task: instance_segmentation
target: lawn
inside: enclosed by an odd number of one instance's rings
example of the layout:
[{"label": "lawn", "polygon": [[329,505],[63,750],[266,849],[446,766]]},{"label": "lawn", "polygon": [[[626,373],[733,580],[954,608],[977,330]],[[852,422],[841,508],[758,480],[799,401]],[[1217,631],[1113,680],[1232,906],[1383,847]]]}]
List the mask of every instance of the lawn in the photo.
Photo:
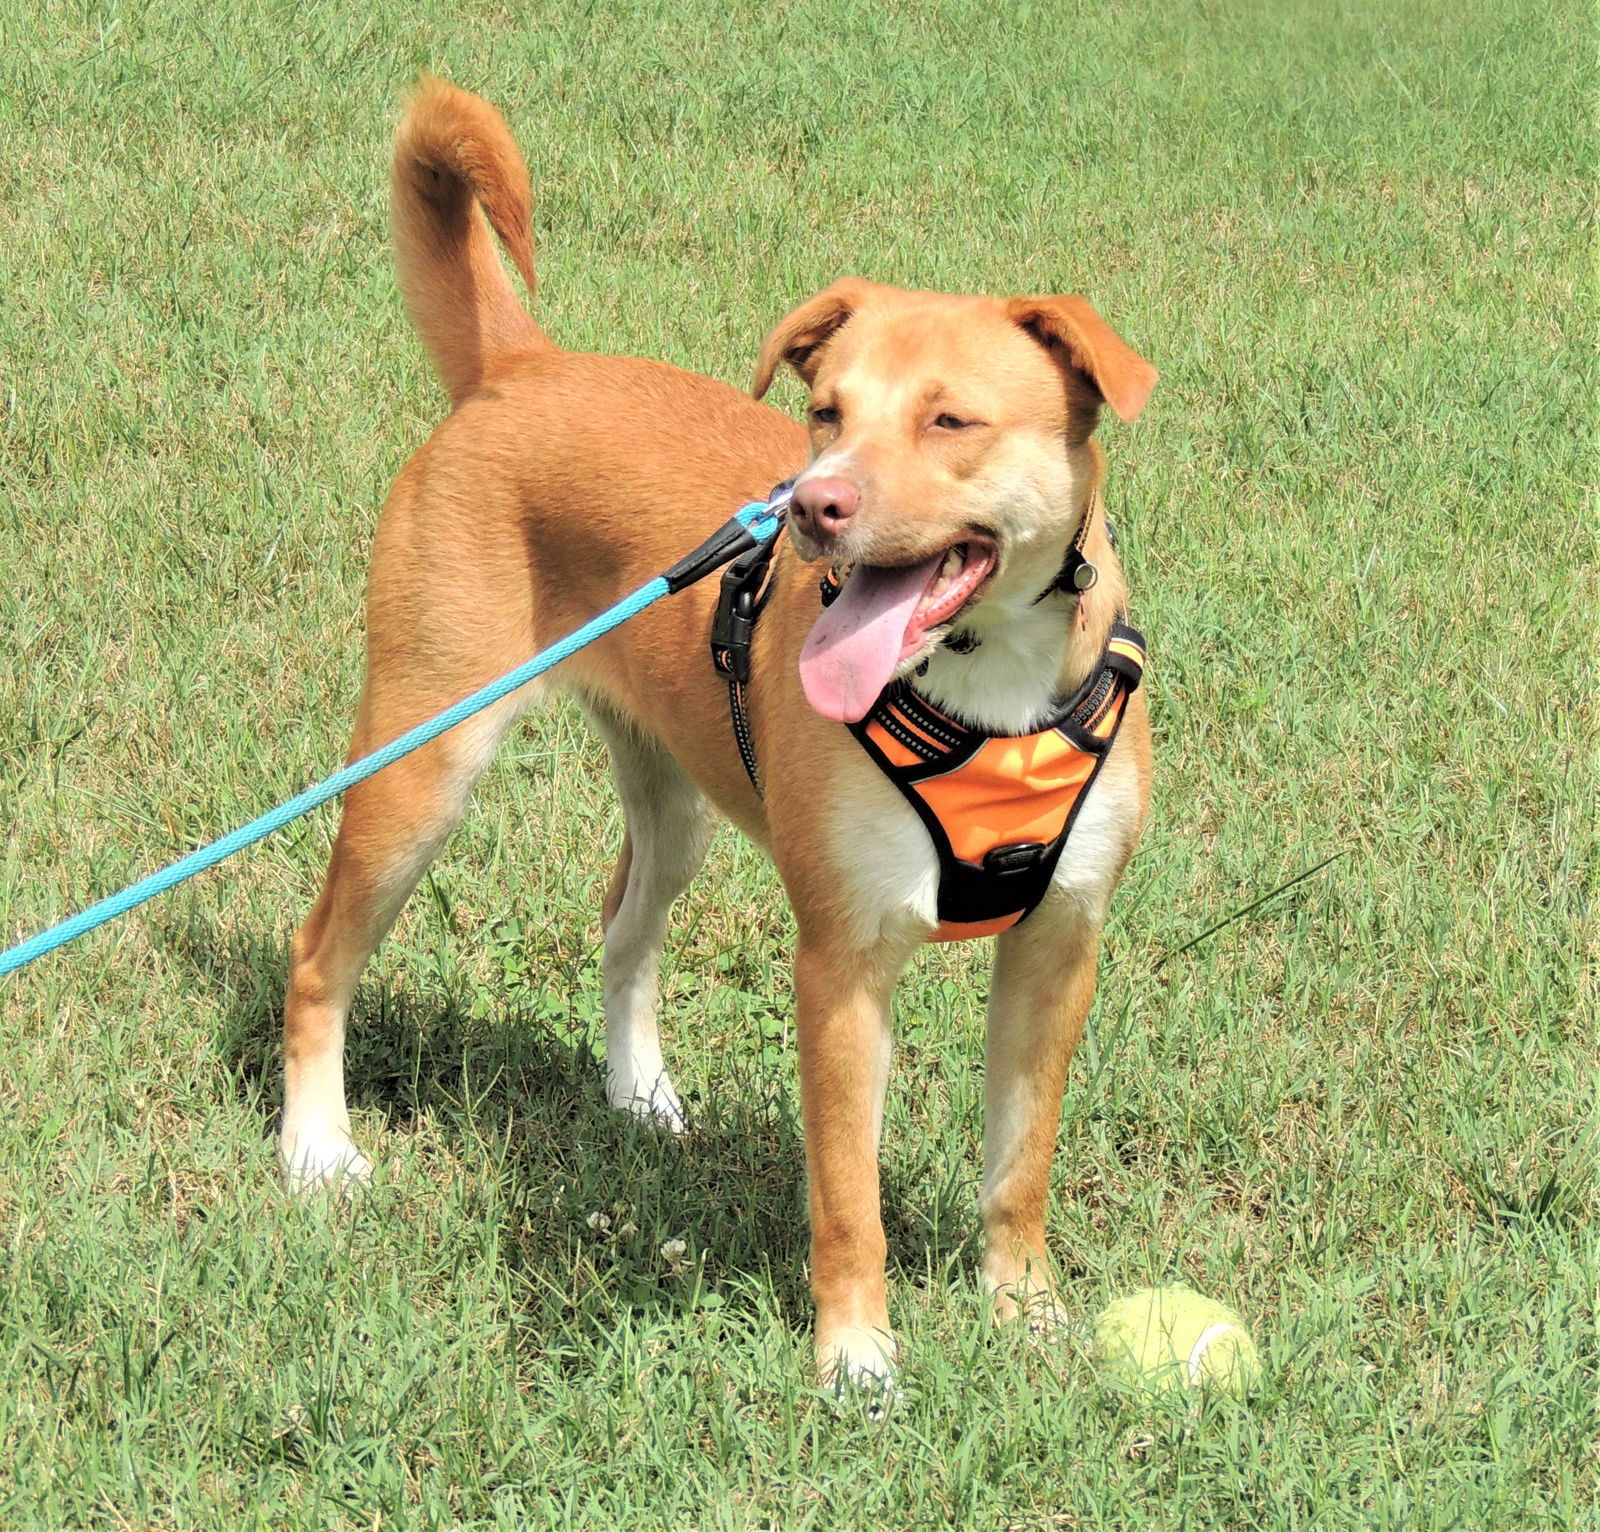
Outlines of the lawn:
[{"label": "lawn", "polygon": [[402,89],[427,67],[498,102],[527,153],[537,202],[542,322],[565,347],[654,355],[743,384],[769,323],[841,272],[962,292],[1083,292],[1164,374],[1137,426],[1108,425],[1109,492],[1146,637],[1158,770],[1154,823],[1112,913],[1100,995],[1063,1112],[1050,1235],[1078,1318],[1142,1283],[1184,1279],[1248,1315],[1268,1371],[1257,1398],[1159,1406],[1104,1385],[1079,1333],[1040,1345],[986,1325],[975,1273],[986,942],[927,951],[902,984],[884,1158],[893,1311],[907,1347],[903,1389],[882,1417],[813,1386],[785,906],[764,860],[728,832],[676,915],[663,990],[670,1059],[700,1126],[672,1143],[607,1111],[599,1082],[598,902],[621,831],[601,749],[564,704],[517,732],[360,992],[349,1065],[358,1136],[381,1170],[356,1203],[296,1205],[281,1192],[273,1149],[286,940],[317,890],[336,819],[327,809],[175,894],[0,983],[0,1525],[7,1527],[1244,1528],[1595,1527],[1600,1431],[1596,784],[1592,16],[1572,0],[1079,3],[580,0],[422,8],[391,3],[0,3],[0,939],[15,940],[258,813],[340,762],[359,682],[365,555],[386,485],[444,409],[398,301],[385,231],[386,151]]}]

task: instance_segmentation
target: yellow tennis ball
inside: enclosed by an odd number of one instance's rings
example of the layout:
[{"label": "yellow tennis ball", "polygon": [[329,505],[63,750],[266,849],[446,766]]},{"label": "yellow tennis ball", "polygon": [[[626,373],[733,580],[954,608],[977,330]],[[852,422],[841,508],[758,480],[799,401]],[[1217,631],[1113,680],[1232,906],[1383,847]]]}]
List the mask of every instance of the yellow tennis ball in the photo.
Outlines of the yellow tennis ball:
[{"label": "yellow tennis ball", "polygon": [[1239,1314],[1181,1284],[1141,1290],[1113,1302],[1095,1321],[1095,1346],[1100,1357],[1112,1374],[1131,1384],[1153,1390],[1214,1387],[1240,1396],[1260,1382],[1261,1370],[1254,1343]]}]

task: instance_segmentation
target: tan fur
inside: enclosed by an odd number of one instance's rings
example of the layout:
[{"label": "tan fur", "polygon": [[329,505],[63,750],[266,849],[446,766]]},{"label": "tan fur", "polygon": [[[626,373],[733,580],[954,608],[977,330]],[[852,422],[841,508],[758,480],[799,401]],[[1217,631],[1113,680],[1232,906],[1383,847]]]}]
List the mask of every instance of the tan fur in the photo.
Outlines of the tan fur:
[{"label": "tan fur", "polygon": [[[369,576],[367,673],[351,754],[365,753],[548,644],[668,566],[749,500],[807,463],[807,431],[731,387],[656,362],[560,352],[518,304],[477,209],[482,208],[532,289],[528,179],[502,119],[482,100],[426,80],[398,130],[393,181],[393,231],[406,304],[456,407],[400,474],[383,513]],[[758,798],[743,772],[707,647],[716,580],[659,604],[569,661],[554,678],[584,699],[615,751],[629,821],[623,854],[605,902],[609,1042],[635,1058],[613,1098],[672,1120],[677,1108],[663,1070],[656,1096],[652,965],[667,909],[703,854],[701,795],[774,855],[801,933],[795,984],[821,1369],[883,1375],[892,1363],[877,1175],[891,987],[928,927],[913,903],[864,909],[859,872],[831,828],[877,808],[884,783],[847,730],[812,711],[801,690],[795,657],[818,612],[816,546],[797,531],[782,546],[754,654],[753,725],[767,792]],[[988,299],[912,293],[851,279],[799,307],[766,338],[756,370],[758,395],[787,361],[842,418],[810,428],[811,457],[845,467],[862,492],[848,556],[895,564],[925,558],[975,528],[1000,540],[1002,566],[971,616],[999,649],[1007,623],[1044,623],[1040,696],[1076,685],[1095,662],[1123,594],[1122,576],[1099,524],[1088,546],[1103,575],[1076,623],[1067,602],[1031,607],[1095,494],[1103,465],[1088,437],[1102,399],[1131,419],[1155,377],[1080,298]],[[1066,1068],[1093,995],[1095,947],[1106,901],[1141,830],[1150,775],[1143,693],[1135,695],[1107,769],[1097,847],[1027,921],[1000,939],[989,1047],[990,1160],[985,1177],[986,1271],[1000,1314],[1051,1285],[1043,1226],[1045,1189]],[[295,939],[286,1013],[285,1163],[301,1187],[363,1174],[342,1097],[344,1019],[358,974],[463,810],[472,785],[524,697],[441,739],[349,793],[323,894]],[[953,409],[981,419],[981,429],[948,430],[936,423]],[[927,684],[960,684],[941,654]]]},{"label": "tan fur", "polygon": [[425,79],[397,131],[391,178],[391,214],[400,286],[411,319],[423,338],[455,404],[481,385],[493,363],[550,345],[516,297],[483,223],[485,216],[507,248],[532,295],[536,284],[531,226],[531,193],[524,164],[502,118],[486,102],[434,79]]}]

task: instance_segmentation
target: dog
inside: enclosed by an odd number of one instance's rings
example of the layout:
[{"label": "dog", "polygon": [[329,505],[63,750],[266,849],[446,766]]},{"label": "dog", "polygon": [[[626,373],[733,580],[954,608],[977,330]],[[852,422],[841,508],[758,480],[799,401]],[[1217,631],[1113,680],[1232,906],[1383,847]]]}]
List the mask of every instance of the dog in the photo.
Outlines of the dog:
[{"label": "dog", "polygon": [[[395,480],[374,539],[367,606],[367,664],[350,757],[367,753],[556,640],[681,558],[743,504],[798,474],[763,592],[741,695],[753,769],[742,759],[726,685],[707,653],[719,582],[706,581],[653,607],[558,667],[551,680],[576,696],[609,748],[626,821],[622,850],[603,905],[608,1100],[679,1132],[686,1124],[657,1037],[657,973],[668,911],[704,859],[717,810],[772,855],[799,928],[794,977],[818,1366],[824,1379],[888,1383],[897,1351],[888,1313],[877,1160],[890,1058],[890,990],[914,951],[944,929],[937,829],[872,751],[870,710],[913,681],[922,725],[878,719],[924,752],[945,738],[1026,736],[1092,681],[1120,630],[1126,587],[1097,499],[1104,459],[1091,437],[1104,405],[1131,422],[1158,376],[1080,297],[954,297],[842,279],[780,320],[759,349],[752,395],[659,362],[561,351],[519,303],[489,229],[535,293],[529,177],[503,118],[485,101],[431,78],[417,88],[396,135],[390,201],[400,289],[454,408]],[[1147,820],[1151,760],[1144,692],[1124,689],[1117,719],[1033,907],[998,935],[987,1023],[982,1275],[998,1319],[1060,1317],[1044,1228],[1047,1183],[1067,1071],[1095,991],[1097,945],[1108,903]],[[371,1168],[352,1140],[342,1075],[346,1015],[361,970],[462,814],[473,785],[538,682],[350,790],[320,898],[293,939],[285,1012],[285,1090],[280,1151],[290,1184],[301,1192],[362,1178]],[[805,426],[759,402],[783,365],[811,389]],[[839,594],[822,606],[824,569]]]}]

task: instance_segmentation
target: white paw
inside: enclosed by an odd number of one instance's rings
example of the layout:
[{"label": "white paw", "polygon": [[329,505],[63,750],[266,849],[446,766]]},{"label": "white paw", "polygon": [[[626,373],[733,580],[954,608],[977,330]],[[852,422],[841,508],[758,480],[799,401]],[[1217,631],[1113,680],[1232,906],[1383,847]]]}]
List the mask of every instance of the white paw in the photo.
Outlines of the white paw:
[{"label": "white paw", "polygon": [[683,1108],[669,1077],[664,1071],[649,1080],[641,1078],[635,1071],[625,1068],[609,1072],[607,1079],[607,1097],[609,1104],[676,1135],[685,1134],[688,1125]]},{"label": "white paw", "polygon": [[1031,1336],[1038,1339],[1053,1339],[1071,1327],[1071,1318],[1055,1293],[1049,1289],[1021,1287],[1010,1283],[991,1287],[993,1317],[997,1323],[1008,1324],[1018,1320],[1024,1321]]},{"label": "white paw", "polygon": [[861,1326],[853,1326],[835,1331],[818,1348],[819,1371],[824,1385],[841,1393],[850,1390],[860,1390],[886,1398],[893,1393],[896,1369],[897,1343],[889,1331]]},{"label": "white paw", "polygon": [[302,1131],[292,1136],[286,1133],[280,1142],[280,1157],[289,1190],[296,1196],[308,1196],[327,1189],[345,1196],[358,1184],[367,1180],[372,1172],[372,1164],[356,1147],[346,1131],[334,1129]]}]

